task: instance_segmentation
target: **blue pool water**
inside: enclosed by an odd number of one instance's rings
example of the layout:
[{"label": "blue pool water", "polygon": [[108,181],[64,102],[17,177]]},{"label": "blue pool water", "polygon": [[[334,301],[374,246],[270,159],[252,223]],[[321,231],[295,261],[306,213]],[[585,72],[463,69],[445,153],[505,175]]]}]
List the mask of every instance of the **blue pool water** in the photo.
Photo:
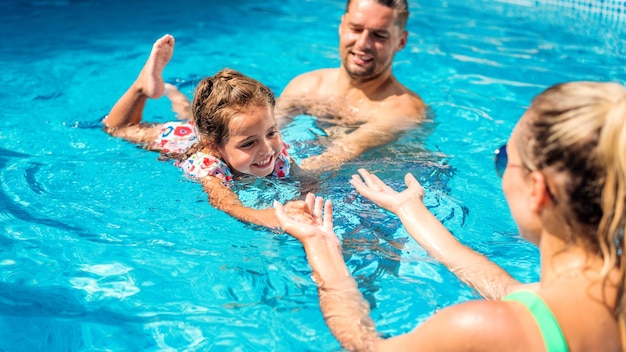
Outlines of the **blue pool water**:
[{"label": "blue pool water", "polygon": [[[151,153],[104,134],[97,123],[138,73],[155,39],[168,32],[177,39],[174,57],[164,76],[190,96],[198,79],[228,66],[260,79],[279,94],[291,77],[311,69],[338,66],[337,27],[345,2],[328,0],[196,1],[5,0],[0,15],[3,43],[0,50],[0,248],[0,351],[338,351],[339,345],[327,329],[318,308],[317,295],[301,245],[289,236],[243,224],[210,207],[200,186],[182,177],[180,171]],[[531,98],[549,85],[568,80],[599,80],[626,81],[624,30],[619,25],[603,23],[598,18],[561,8],[472,0],[410,1],[409,44],[398,56],[393,70],[403,83],[420,94],[432,109],[432,120],[391,145],[370,152],[335,173],[324,174],[317,191],[336,202],[336,230],[342,238],[345,257],[372,309],[372,315],[381,333],[387,337],[408,331],[442,307],[478,297],[442,266],[431,259],[408,236],[397,220],[358,197],[346,180],[360,167],[367,167],[398,188],[406,171],[414,172],[429,190],[425,202],[461,241],[482,252],[526,282],[538,279],[538,252],[520,238],[509,216],[492,163],[492,151],[504,141]],[[247,204],[260,207],[300,196],[298,180],[277,184],[265,180],[240,186],[240,194]],[[320,150],[319,133],[312,119],[301,115],[283,132],[298,159]],[[165,99],[149,102],[144,116],[150,121],[164,121],[174,118]]]}]

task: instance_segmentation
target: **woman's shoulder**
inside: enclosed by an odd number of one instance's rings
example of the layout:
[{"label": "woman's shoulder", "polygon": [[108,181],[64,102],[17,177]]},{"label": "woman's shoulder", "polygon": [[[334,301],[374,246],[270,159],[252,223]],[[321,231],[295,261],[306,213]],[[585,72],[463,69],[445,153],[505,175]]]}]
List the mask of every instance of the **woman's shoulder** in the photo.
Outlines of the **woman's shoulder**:
[{"label": "woman's shoulder", "polygon": [[511,343],[515,341],[527,341],[529,337],[520,332],[531,330],[527,324],[532,324],[532,319],[529,320],[527,315],[522,306],[518,307],[515,303],[497,300],[490,301],[486,300],[475,300],[459,304],[443,310],[440,313],[442,320],[447,322],[450,327],[454,327],[453,331],[457,330],[465,335],[466,340],[474,336],[478,337],[485,343],[496,345],[502,342]]},{"label": "woman's shoulder", "polygon": [[381,347],[388,347],[419,346],[419,350],[448,350],[461,351],[470,350],[493,351],[504,351],[515,350],[522,351],[541,350],[543,346],[540,333],[529,322],[522,312],[516,308],[512,302],[476,300],[453,305],[441,310],[413,331],[405,335],[382,343]]},{"label": "woman's shoulder", "polygon": [[[596,282],[590,281],[586,282],[582,279],[573,278],[562,287],[540,290],[539,294],[548,306],[558,322],[571,350],[591,350],[614,351],[621,350],[620,329],[612,308],[614,298],[608,294],[612,289],[606,289],[603,293]],[[602,299],[603,294],[610,297]],[[589,287],[582,290],[581,287]]]}]

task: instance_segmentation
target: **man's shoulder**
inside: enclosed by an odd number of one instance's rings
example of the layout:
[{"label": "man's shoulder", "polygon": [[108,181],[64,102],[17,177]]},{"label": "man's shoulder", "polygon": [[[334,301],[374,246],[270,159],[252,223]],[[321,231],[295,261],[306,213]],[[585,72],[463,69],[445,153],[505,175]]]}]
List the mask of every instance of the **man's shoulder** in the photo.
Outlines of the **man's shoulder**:
[{"label": "man's shoulder", "polygon": [[396,81],[396,85],[384,100],[387,106],[391,105],[396,112],[396,115],[405,117],[408,116],[414,117],[420,119],[425,117],[427,106],[420,96],[416,93],[400,83]]},{"label": "man's shoulder", "polygon": [[326,68],[322,69],[319,69],[303,73],[293,78],[288,84],[283,92],[283,95],[300,95],[310,93],[317,90],[334,75],[335,75],[338,69],[330,68]]},{"label": "man's shoulder", "polygon": [[319,83],[337,73],[338,69],[334,68],[322,68],[324,69],[319,69],[306,72],[299,75],[292,79],[290,84],[295,82],[298,83],[315,82]]}]

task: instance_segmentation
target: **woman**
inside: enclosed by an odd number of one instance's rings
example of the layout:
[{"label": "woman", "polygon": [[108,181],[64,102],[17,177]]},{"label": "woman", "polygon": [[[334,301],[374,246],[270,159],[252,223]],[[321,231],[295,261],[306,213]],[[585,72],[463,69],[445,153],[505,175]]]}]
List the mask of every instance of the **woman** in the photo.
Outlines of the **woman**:
[{"label": "woman", "polygon": [[321,309],[331,330],[345,349],[361,351],[378,350],[392,351],[409,350],[576,351],[623,351],[621,339],[625,337],[624,304],[624,231],[626,224],[626,89],[617,83],[572,82],[551,87],[536,97],[511,134],[508,144],[499,149],[496,156],[496,166],[503,179],[503,189],[512,214],[522,236],[539,247],[541,258],[541,280],[537,284],[523,285],[485,257],[458,242],[427,209],[422,202],[424,190],[413,176],[408,174],[405,179],[407,189],[397,193],[375,176],[363,170],[350,181],[360,194],[398,216],[411,236],[435,258],[490,300],[465,302],[441,310],[423,324],[407,334],[387,339],[380,338],[369,315],[369,309],[343,261],[339,244],[332,227],[332,205],[310,195],[305,202],[309,217],[296,219],[288,217],[280,204],[275,204],[277,217],[282,229],[302,241],[318,285]]}]

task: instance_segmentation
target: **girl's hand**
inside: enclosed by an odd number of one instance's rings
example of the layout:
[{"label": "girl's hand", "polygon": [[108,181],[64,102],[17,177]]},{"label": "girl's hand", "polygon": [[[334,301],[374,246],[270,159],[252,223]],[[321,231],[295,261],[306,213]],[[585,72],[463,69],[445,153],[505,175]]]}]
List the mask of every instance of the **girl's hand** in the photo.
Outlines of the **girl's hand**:
[{"label": "girl's hand", "polygon": [[358,170],[360,176],[354,174],[350,182],[361,195],[383,208],[396,214],[403,204],[417,200],[422,203],[425,190],[419,183],[412,174],[407,173],[405,177],[405,183],[408,188],[401,192],[397,192],[388,186],[376,176],[363,169]]},{"label": "girl's hand", "polygon": [[[312,225],[317,225],[317,220],[313,216],[314,196],[307,195],[307,200],[305,201],[300,200],[287,202],[282,208],[287,217],[296,221],[299,222]],[[310,197],[313,198],[310,202]]]},{"label": "girl's hand", "polygon": [[291,235],[302,242],[315,238],[331,239],[336,242],[337,240],[336,235],[333,230],[332,213],[332,203],[328,200],[324,202],[323,197],[317,197],[313,194],[309,193],[304,202],[291,202],[284,206],[278,202],[274,203],[276,217],[282,230]]}]

